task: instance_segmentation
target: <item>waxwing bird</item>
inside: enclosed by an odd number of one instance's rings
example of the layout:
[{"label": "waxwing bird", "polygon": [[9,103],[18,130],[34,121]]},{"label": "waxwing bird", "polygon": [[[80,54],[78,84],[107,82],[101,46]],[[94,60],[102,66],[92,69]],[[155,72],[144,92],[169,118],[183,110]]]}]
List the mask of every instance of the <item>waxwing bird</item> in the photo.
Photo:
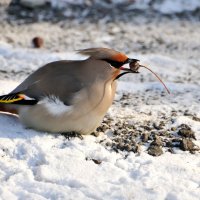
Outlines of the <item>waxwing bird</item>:
[{"label": "waxwing bird", "polygon": [[91,48],[89,49],[80,50],[79,53],[90,56],[88,59],[82,60],[74,60],[70,61],[66,60],[58,61],[47,64],[37,70],[26,78],[23,82],[7,95],[0,96],[0,111],[9,112],[18,114],[20,120],[26,127],[35,129],[40,131],[55,132],[76,132],[80,134],[91,134],[100,124],[109,107],[111,106],[115,94],[116,86],[116,79],[122,75],[130,72],[130,69],[124,68],[122,66],[127,63],[138,61],[138,60],[129,58],[124,54],[112,49],[102,48]]}]

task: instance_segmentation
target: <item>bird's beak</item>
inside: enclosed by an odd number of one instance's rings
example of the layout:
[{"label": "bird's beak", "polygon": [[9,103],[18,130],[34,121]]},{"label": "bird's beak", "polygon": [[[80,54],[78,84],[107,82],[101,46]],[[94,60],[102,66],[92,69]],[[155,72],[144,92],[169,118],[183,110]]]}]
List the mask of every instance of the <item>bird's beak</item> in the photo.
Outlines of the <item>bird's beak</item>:
[{"label": "bird's beak", "polygon": [[129,68],[125,68],[124,66],[120,67],[119,69],[123,71],[123,72],[118,75],[115,79],[115,80],[126,74],[131,73],[139,73],[138,70],[140,67],[139,60],[135,59],[132,59],[128,58],[124,64],[129,64]]}]

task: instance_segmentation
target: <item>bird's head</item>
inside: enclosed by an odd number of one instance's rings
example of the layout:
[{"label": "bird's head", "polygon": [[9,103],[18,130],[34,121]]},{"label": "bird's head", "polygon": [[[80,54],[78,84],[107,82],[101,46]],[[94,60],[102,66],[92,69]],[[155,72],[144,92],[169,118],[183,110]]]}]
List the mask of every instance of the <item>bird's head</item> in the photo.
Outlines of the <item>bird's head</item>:
[{"label": "bird's head", "polygon": [[[92,58],[95,59],[102,60],[108,63],[114,68],[119,71],[124,71],[123,73],[119,74],[114,78],[117,79],[123,75],[129,73],[138,73],[138,70],[140,66],[139,64],[139,60],[131,58],[129,58],[123,53],[116,51],[112,49],[104,48],[91,48],[87,49],[79,50],[78,52],[84,55],[89,55],[91,59]],[[126,64],[129,64],[130,68],[128,68],[122,67]]]},{"label": "bird's head", "polygon": [[[115,72],[113,77],[112,75],[113,80],[115,80],[128,73],[139,73],[138,71],[140,67],[143,67],[147,69],[156,76],[166,89],[169,94],[170,92],[166,86],[163,82],[158,75],[149,68],[147,66],[141,65],[139,64],[139,60],[131,58],[129,58],[123,53],[116,51],[112,49],[104,48],[91,48],[89,49],[85,49],[78,51],[80,53],[85,55],[89,55],[90,57],[91,58],[99,60],[102,60],[110,64],[110,65],[114,70],[115,68],[116,74]],[[125,64],[129,64],[129,68],[124,67]]]}]

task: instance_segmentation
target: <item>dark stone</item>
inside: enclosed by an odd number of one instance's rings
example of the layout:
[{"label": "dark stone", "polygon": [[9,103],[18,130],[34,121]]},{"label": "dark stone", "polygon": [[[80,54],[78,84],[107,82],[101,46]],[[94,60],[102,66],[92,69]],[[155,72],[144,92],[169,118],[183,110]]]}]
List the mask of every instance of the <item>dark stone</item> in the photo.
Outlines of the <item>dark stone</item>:
[{"label": "dark stone", "polygon": [[143,133],[141,136],[142,143],[143,142],[147,142],[149,138],[149,134],[147,133]]},{"label": "dark stone", "polygon": [[186,124],[182,124],[177,128],[182,128],[190,130],[191,129],[190,126],[189,126]]},{"label": "dark stone", "polygon": [[112,146],[112,143],[110,142],[106,142],[106,146]]},{"label": "dark stone", "polygon": [[91,134],[92,135],[96,137],[98,137],[100,133],[96,131]]},{"label": "dark stone", "polygon": [[178,129],[175,127],[171,127],[171,131],[176,131]]},{"label": "dark stone", "polygon": [[140,153],[141,152],[141,148],[140,144],[136,144],[135,148],[134,153]]},{"label": "dark stone", "polygon": [[169,148],[168,151],[169,152],[173,154],[175,153],[173,149],[174,148]]},{"label": "dark stone", "polygon": [[125,145],[124,149],[129,152],[130,151],[132,150],[132,146],[129,144],[127,145]]},{"label": "dark stone", "polygon": [[151,145],[148,149],[148,154],[152,155],[153,156],[159,156],[163,154],[163,151],[161,147],[156,145]]},{"label": "dark stone", "polygon": [[144,126],[141,128],[144,128],[144,130],[151,131],[152,129],[152,127],[148,126]]},{"label": "dark stone", "polygon": [[191,138],[196,139],[194,132],[192,131],[190,127],[186,126],[184,127],[183,127],[178,131],[178,135],[182,136],[180,137]]},{"label": "dark stone", "polygon": [[106,124],[102,124],[101,126],[97,128],[97,132],[105,132],[108,128],[109,130],[109,126]]},{"label": "dark stone", "polygon": [[156,136],[158,137],[155,137],[154,141],[149,145],[153,146],[151,145],[158,146],[162,146],[163,144],[160,138],[161,137]]},{"label": "dark stone", "polygon": [[199,118],[195,116],[194,115],[192,119],[195,121],[196,121],[200,122],[200,118]]},{"label": "dark stone", "polygon": [[180,149],[182,149],[184,151],[195,151],[195,147],[196,145],[189,139],[183,139],[180,143]]},{"label": "dark stone", "polygon": [[157,130],[160,130],[164,128],[165,124],[162,120],[159,124],[158,126],[156,123],[153,123],[153,127]]},{"label": "dark stone", "polygon": [[83,137],[80,133],[72,131],[73,132],[64,132],[60,134],[62,135],[68,140],[72,139],[70,138],[75,138],[76,137],[82,140],[83,140]]},{"label": "dark stone", "polygon": [[125,149],[125,144],[122,142],[120,142],[117,146],[118,149],[122,151]]}]

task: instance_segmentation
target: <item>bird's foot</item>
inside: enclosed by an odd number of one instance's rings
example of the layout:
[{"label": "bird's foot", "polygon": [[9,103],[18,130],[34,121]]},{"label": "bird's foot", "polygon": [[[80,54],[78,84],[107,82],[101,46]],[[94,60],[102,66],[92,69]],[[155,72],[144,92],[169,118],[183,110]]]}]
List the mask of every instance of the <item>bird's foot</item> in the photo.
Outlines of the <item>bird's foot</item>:
[{"label": "bird's foot", "polygon": [[83,137],[80,133],[73,131],[69,132],[64,132],[60,134],[63,135],[66,139],[71,140],[69,139],[77,137],[82,140],[83,140]]},{"label": "bird's foot", "polygon": [[94,137],[98,137],[100,133],[97,131],[95,131],[90,134],[94,136]]}]

